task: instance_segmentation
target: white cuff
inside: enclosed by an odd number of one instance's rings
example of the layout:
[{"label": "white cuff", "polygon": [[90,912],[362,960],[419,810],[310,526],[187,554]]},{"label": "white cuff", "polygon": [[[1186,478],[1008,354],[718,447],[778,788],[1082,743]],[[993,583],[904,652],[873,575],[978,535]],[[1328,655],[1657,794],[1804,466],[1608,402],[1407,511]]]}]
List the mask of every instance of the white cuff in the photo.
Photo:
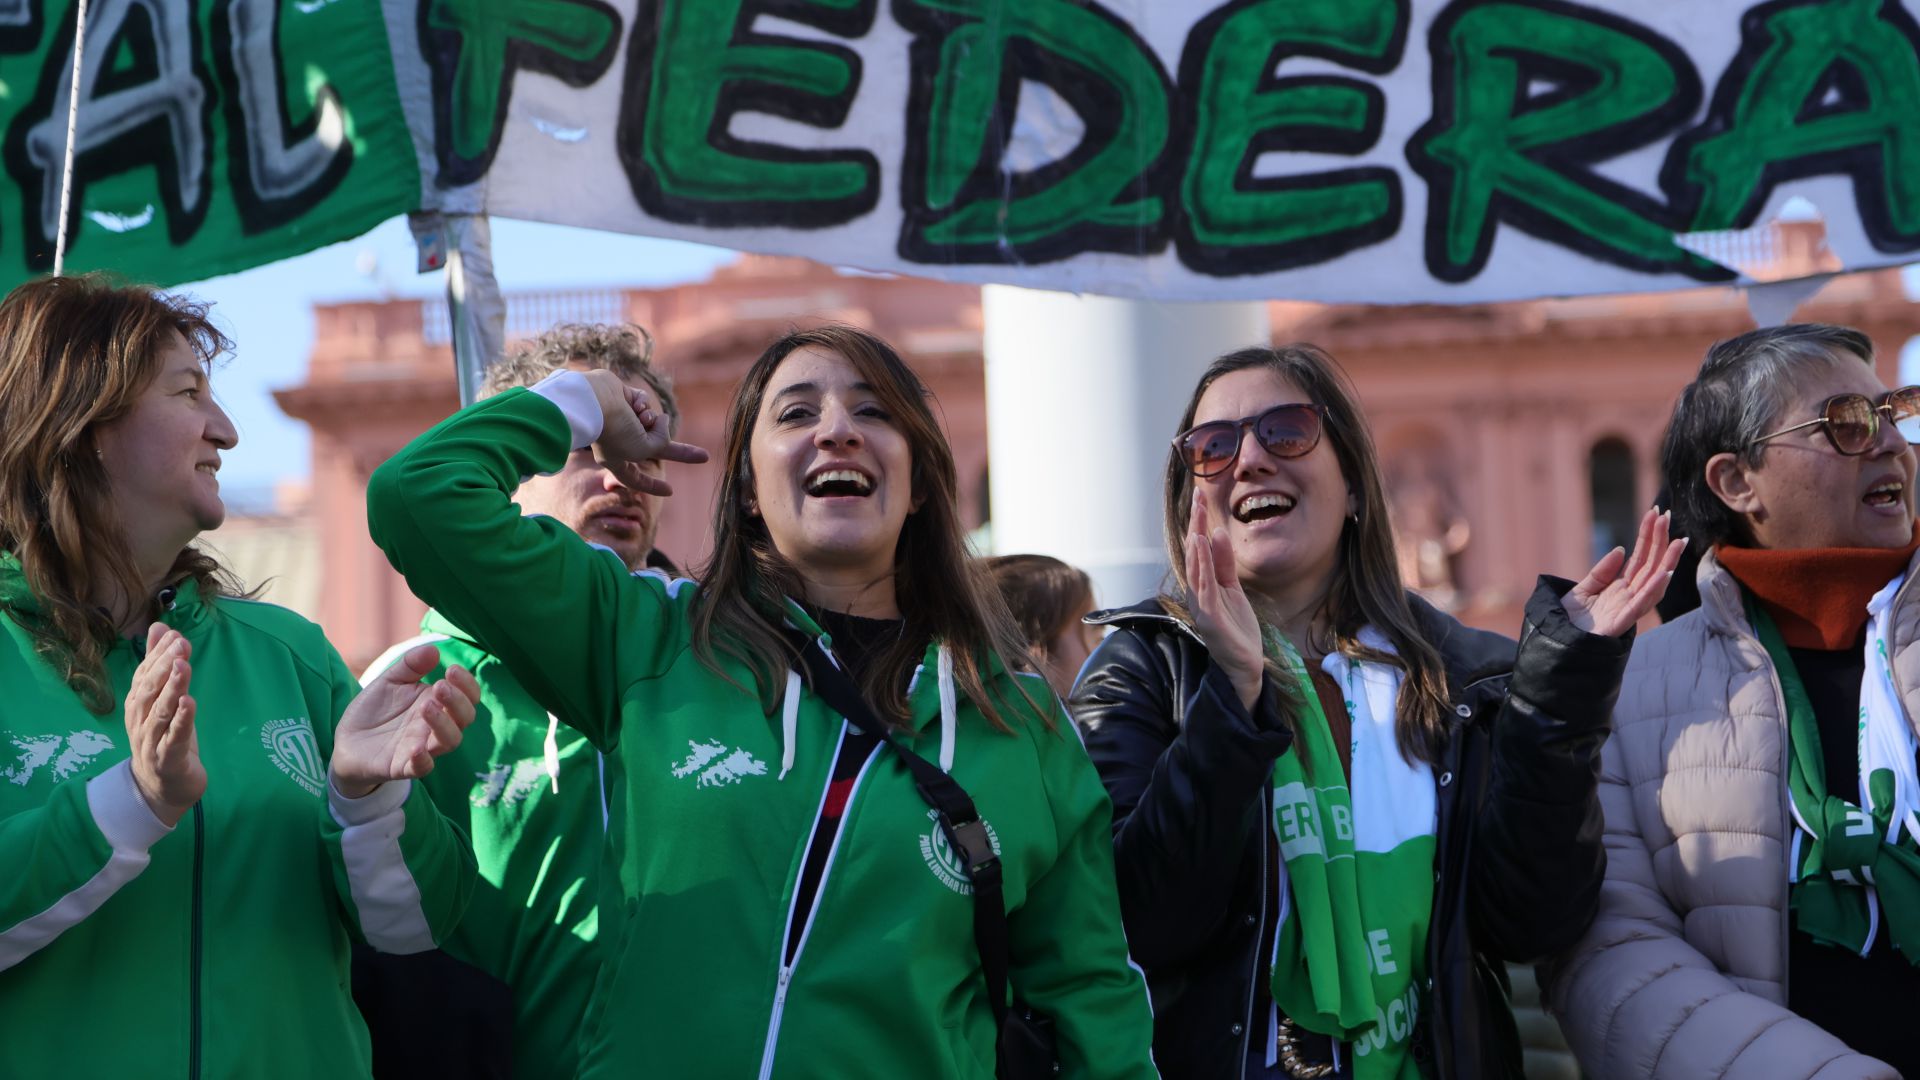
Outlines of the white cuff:
[{"label": "white cuff", "polygon": [[396,811],[404,804],[410,792],[411,780],[385,781],[360,798],[348,798],[339,791],[329,770],[328,799],[331,812],[336,821],[344,827],[368,824]]},{"label": "white cuff", "polygon": [[599,439],[604,423],[604,415],[591,383],[582,372],[562,368],[530,388],[532,392],[545,398],[562,410],[570,427],[573,449],[583,449]]},{"label": "white cuff", "polygon": [[145,852],[156,842],[171,832],[172,828],[159,820],[140,793],[133,778],[130,760],[124,760],[87,782],[86,792],[89,808],[96,825],[115,851]]}]

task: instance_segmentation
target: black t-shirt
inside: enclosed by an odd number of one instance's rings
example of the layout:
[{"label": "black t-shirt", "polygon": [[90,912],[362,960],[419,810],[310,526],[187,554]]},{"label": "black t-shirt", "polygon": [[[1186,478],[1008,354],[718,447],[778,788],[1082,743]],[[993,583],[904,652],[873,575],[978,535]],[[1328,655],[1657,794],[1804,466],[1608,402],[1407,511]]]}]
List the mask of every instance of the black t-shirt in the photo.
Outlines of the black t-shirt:
[{"label": "black t-shirt", "polygon": [[[1796,928],[1789,934],[1788,1007],[1860,1052],[1886,1061],[1906,1076],[1920,1077],[1920,1044],[1911,1027],[1915,1005],[1920,1003],[1920,969],[1892,947],[1884,919],[1865,958],[1846,949],[1820,944]],[[1859,776],[1856,741],[1864,658],[1862,644],[1840,650],[1789,649],[1814,710],[1829,794],[1857,803]]]}]

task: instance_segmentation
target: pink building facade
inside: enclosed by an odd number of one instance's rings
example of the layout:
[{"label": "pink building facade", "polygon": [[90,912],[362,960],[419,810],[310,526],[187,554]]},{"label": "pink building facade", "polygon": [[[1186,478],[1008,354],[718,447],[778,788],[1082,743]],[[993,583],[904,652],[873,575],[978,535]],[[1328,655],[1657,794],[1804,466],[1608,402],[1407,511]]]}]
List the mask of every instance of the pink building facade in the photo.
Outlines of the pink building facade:
[{"label": "pink building facade", "polygon": [[[1689,380],[1708,344],[1753,326],[1743,294],[1725,289],[1461,307],[1384,308],[1273,303],[1273,339],[1316,341],[1342,361],[1361,395],[1381,448],[1407,580],[1471,623],[1514,633],[1521,603],[1538,571],[1578,576],[1655,497],[1658,443],[1675,394]],[[718,447],[728,402],[741,374],[769,341],[792,326],[839,320],[867,327],[896,344],[930,386],[958,458],[963,508],[970,526],[984,519],[987,445],[978,289],[915,279],[847,275],[801,260],[747,256],[700,283],[656,290],[561,293],[510,298],[509,337],[524,337],[558,321],[632,321],[655,333],[657,362],[676,379],[686,440]],[[351,664],[363,663],[413,631],[423,610],[365,535],[364,488],[371,469],[458,403],[443,310],[433,302],[391,301],[320,306],[307,383],[276,394],[283,409],[313,427],[312,509],[321,534],[320,622]],[[1876,340],[1882,378],[1895,386],[1900,346],[1920,332],[1920,311],[1906,297],[1898,271],[1838,277],[1796,313],[1798,319],[1855,325]],[[672,468],[677,493],[664,518],[659,547],[693,567],[708,553],[716,475],[712,466]],[[1824,268],[1817,222],[1775,228],[1772,259],[1783,275]]]}]

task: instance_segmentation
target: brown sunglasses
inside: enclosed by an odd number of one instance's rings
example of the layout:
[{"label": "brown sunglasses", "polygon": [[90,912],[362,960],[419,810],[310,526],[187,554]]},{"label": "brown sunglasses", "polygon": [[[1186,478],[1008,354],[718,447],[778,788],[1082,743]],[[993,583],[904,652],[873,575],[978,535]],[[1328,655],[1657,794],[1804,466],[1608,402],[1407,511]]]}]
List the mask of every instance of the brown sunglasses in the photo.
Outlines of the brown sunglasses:
[{"label": "brown sunglasses", "polygon": [[1326,406],[1312,403],[1293,403],[1280,405],[1254,416],[1234,421],[1222,420],[1196,425],[1174,438],[1173,448],[1188,469],[1197,477],[1208,478],[1218,475],[1232,466],[1239,455],[1245,432],[1251,429],[1259,443],[1268,453],[1283,459],[1298,458],[1312,451],[1320,440],[1326,415]]},{"label": "brown sunglasses", "polygon": [[1920,441],[1920,386],[1908,386],[1889,391],[1877,404],[1863,394],[1851,393],[1834,396],[1823,403],[1821,416],[1762,436],[1749,445],[1757,446],[1772,439],[1820,425],[1825,436],[1835,451],[1843,456],[1857,456],[1868,452],[1878,440],[1882,415],[1895,426],[1908,442]]}]

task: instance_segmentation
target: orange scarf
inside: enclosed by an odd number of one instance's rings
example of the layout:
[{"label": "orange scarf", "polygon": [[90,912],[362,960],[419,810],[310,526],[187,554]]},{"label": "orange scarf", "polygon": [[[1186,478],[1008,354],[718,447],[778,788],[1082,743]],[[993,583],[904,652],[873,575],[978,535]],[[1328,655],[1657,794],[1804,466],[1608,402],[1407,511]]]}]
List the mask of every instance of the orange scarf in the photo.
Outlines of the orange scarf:
[{"label": "orange scarf", "polygon": [[1915,538],[1902,549],[1855,548],[1755,549],[1723,545],[1714,550],[1719,561],[1761,604],[1775,622],[1787,647],[1833,651],[1858,646],[1868,617],[1867,602],[1908,565],[1920,542],[1920,526],[1917,522]]}]

